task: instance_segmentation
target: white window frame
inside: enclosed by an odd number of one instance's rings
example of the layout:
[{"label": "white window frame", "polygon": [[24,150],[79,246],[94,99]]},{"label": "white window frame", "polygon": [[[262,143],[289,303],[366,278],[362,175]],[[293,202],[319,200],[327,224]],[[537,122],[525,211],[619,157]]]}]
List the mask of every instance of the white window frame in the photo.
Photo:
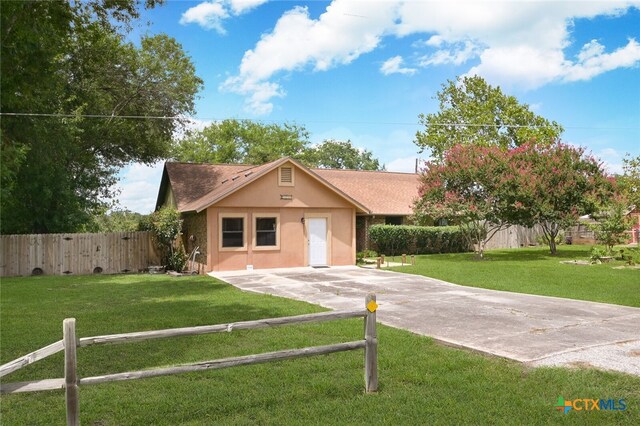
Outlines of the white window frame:
[{"label": "white window frame", "polygon": [[[262,212],[257,212],[252,215],[253,230],[252,235],[252,247],[254,251],[259,251],[280,250],[280,213]],[[261,218],[276,218],[276,245],[272,246],[258,246],[257,243],[257,219]]]},{"label": "white window frame", "polygon": [[[247,240],[248,228],[247,213],[219,213],[218,234],[218,245],[219,251],[247,251]],[[243,247],[223,247],[223,218],[243,218]]]}]

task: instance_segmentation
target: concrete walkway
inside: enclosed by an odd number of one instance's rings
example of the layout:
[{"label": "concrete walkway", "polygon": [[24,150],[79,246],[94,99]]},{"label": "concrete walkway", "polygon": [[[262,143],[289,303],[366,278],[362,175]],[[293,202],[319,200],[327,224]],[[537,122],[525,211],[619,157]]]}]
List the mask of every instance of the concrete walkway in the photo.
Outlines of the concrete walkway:
[{"label": "concrete walkway", "polygon": [[309,302],[333,309],[352,309],[364,306],[364,296],[371,291],[377,294],[379,322],[428,336],[446,344],[467,348],[535,365],[549,365],[590,366],[640,375],[640,309],[616,305],[482,289],[457,285],[430,278],[379,270],[364,269],[353,266],[321,269],[301,268],[247,271],[220,272],[210,274],[244,290],[275,295]]}]

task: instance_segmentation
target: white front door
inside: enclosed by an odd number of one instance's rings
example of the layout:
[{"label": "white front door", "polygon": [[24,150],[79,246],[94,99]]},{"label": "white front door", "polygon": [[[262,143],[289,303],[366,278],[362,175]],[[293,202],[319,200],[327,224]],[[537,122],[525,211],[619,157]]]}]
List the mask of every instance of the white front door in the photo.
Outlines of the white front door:
[{"label": "white front door", "polygon": [[308,228],[308,248],[309,266],[327,266],[327,218],[307,218]]}]

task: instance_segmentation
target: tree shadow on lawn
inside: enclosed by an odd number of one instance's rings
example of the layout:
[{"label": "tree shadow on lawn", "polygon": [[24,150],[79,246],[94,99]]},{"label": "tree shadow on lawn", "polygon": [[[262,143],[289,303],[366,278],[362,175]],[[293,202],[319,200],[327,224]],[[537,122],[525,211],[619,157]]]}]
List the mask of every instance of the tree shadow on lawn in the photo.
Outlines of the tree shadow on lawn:
[{"label": "tree shadow on lawn", "polygon": [[489,251],[485,253],[485,258],[488,260],[503,261],[515,261],[519,262],[553,260],[564,260],[585,259],[589,258],[589,250],[563,250],[560,247],[555,255],[551,255],[548,249],[544,250],[519,249],[515,249],[511,251]]}]

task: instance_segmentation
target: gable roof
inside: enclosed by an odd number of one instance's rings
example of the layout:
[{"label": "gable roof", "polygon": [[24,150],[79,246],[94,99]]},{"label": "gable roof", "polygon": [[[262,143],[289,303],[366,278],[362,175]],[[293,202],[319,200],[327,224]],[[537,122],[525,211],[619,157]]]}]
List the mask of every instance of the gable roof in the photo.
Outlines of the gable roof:
[{"label": "gable roof", "polygon": [[367,207],[372,214],[379,215],[413,215],[413,204],[418,195],[419,175],[414,173],[406,173],[375,171],[365,171],[330,169],[312,169],[319,175],[335,186]]},{"label": "gable roof", "polygon": [[165,162],[160,188],[155,209],[159,209],[164,201],[165,194],[170,184],[176,204],[176,208],[180,211],[184,211],[185,206],[199,199],[204,195],[210,193],[224,181],[230,179],[234,176],[254,167],[250,165],[228,164],[204,164],[172,162]]},{"label": "gable roof", "polygon": [[176,208],[182,212],[194,211],[199,212],[216,203],[285,163],[290,162],[324,186],[329,188],[355,206],[359,213],[385,215],[412,215],[412,202],[418,195],[418,174],[371,171],[320,169],[310,169],[290,158],[285,157],[259,166],[222,164],[203,164],[167,162],[164,169],[157,204],[157,209],[163,204],[165,194],[170,184],[176,203]]}]

